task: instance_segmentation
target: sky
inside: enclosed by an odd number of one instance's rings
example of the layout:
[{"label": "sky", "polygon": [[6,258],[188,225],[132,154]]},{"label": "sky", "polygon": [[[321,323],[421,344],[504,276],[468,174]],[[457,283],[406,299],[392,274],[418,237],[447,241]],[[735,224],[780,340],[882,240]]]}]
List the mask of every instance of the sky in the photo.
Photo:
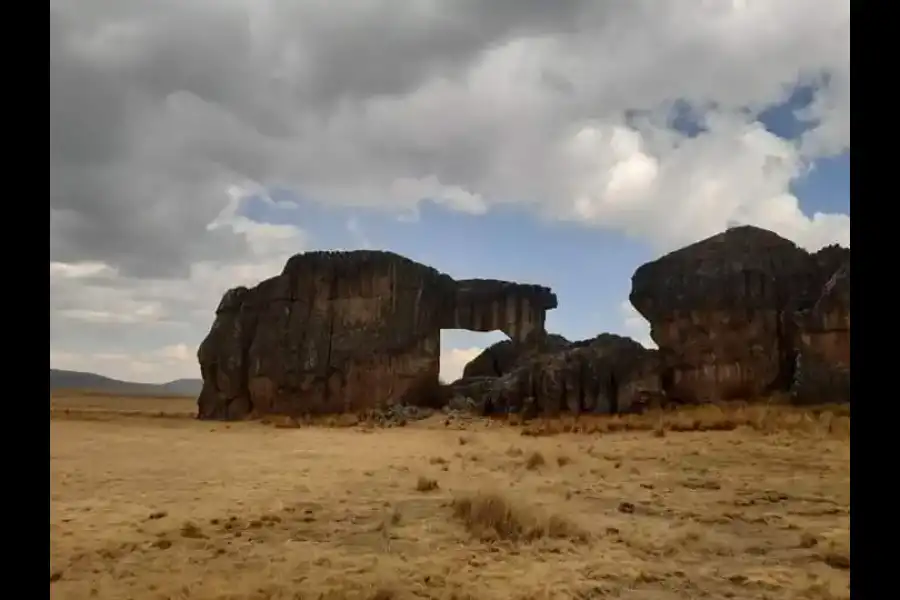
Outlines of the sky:
[{"label": "sky", "polygon": [[[548,314],[548,329],[575,340],[614,331],[651,346],[647,323],[627,304],[631,275],[640,264],[740,223],[766,227],[812,251],[831,243],[850,244],[850,139],[849,0],[632,0],[628,2],[497,0],[367,0],[339,3],[320,0],[100,0],[50,0],[50,365],[143,382],[200,376],[195,350],[208,331],[223,291],[276,275],[291,254],[314,249],[389,249],[460,278],[486,277],[547,285],[559,296],[559,307]],[[442,378],[454,380],[468,361],[503,333],[442,332]]]}]

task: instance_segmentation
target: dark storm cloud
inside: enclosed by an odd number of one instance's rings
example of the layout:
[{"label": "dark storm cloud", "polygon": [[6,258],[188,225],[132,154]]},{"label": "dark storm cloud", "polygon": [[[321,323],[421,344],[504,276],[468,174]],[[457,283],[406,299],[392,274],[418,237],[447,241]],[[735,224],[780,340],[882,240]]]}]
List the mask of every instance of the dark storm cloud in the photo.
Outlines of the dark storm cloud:
[{"label": "dark storm cloud", "polygon": [[[570,26],[584,2],[480,2],[436,3],[376,2],[334,12],[323,3],[156,2],[85,0],[50,3],[50,199],[51,261],[106,260],[133,275],[180,275],[192,260],[233,257],[242,251],[241,241],[228,233],[207,231],[206,226],[224,205],[224,184],[243,178],[265,181],[276,150],[270,142],[297,135],[304,114],[323,119],[340,99],[396,94],[411,90],[436,71],[451,74],[471,61],[487,46],[513,33]],[[465,173],[450,162],[449,173]]]}]

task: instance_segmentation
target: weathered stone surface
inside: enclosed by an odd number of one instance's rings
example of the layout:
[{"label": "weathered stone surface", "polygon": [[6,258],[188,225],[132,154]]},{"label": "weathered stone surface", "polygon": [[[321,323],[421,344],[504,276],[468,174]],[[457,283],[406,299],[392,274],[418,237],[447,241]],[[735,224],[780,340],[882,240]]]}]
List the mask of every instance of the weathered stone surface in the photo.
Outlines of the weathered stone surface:
[{"label": "weathered stone surface", "polygon": [[225,293],[216,311],[216,317],[210,332],[200,346],[198,352],[202,378],[204,382],[198,402],[198,417],[211,419],[234,419],[249,414],[251,406],[247,387],[246,350],[255,331],[256,317],[241,309],[250,290],[239,286]]},{"label": "weathered stone surface", "polygon": [[574,414],[589,413],[599,414],[622,413],[636,410],[649,399],[660,395],[659,362],[655,351],[646,349],[632,339],[609,334],[603,334],[592,339],[573,343],[525,356],[500,377],[482,377],[464,378],[452,385],[459,394],[474,398],[480,411],[486,414],[521,413],[528,417],[539,415],[556,416],[563,412]]},{"label": "weathered stone surface", "polygon": [[358,411],[396,403],[419,404],[433,400],[438,386],[440,328],[466,328],[479,331],[502,330],[515,341],[543,331],[546,311],[556,307],[556,298],[548,288],[491,280],[456,281],[434,269],[389,252],[359,251],[355,252],[315,252],[299,254],[288,260],[282,273],[250,289],[240,287],[226,293],[219,306],[213,326],[197,352],[204,384],[198,403],[198,417],[210,419],[237,419],[253,414],[316,414]]},{"label": "weathered stone surface", "polygon": [[523,341],[533,336],[542,336],[545,331],[546,311],[557,308],[557,297],[546,287],[495,280],[477,279],[456,281],[456,293],[452,300],[452,305],[444,309],[439,320],[440,328],[447,329],[463,329],[482,332],[503,331],[512,341]]},{"label": "weathered stone surface", "polygon": [[[535,414],[628,412],[665,393],[667,400],[694,402],[758,397],[773,391],[790,390],[799,402],[849,401],[850,309],[850,250],[831,245],[812,255],[770,231],[741,226],[672,253],[639,268],[632,278],[631,302],[650,323],[659,352],[646,349],[630,339],[607,334],[575,343],[544,332],[546,311],[556,307],[556,298],[548,288],[493,280],[455,280],[431,268],[389,252],[307,253],[290,258],[282,273],[251,288],[236,288],[223,295],[213,326],[197,352],[205,385],[198,401],[200,418],[235,419],[258,413],[294,415],[370,411],[398,405],[441,405],[456,398],[486,414],[512,412]],[[443,327],[505,332],[511,339],[493,345],[466,366],[463,379],[441,389],[438,384],[440,332]]]},{"label": "weathered stone surface", "polygon": [[462,378],[467,380],[477,377],[500,377],[511,370],[524,359],[530,356],[563,349],[568,347],[572,344],[563,337],[555,334],[532,336],[518,343],[512,340],[503,340],[488,347],[465,365]]},{"label": "weathered stone surface", "polygon": [[807,309],[815,303],[824,284],[841,263],[849,260],[849,250],[832,245],[812,255],[789,241],[767,230],[745,226],[735,228],[669,254],[638,269],[632,279],[631,303],[651,323],[651,336],[659,347],[663,365],[663,384],[668,395],[675,400],[693,402],[756,397],[775,390],[787,390],[793,380],[796,359],[794,312]]},{"label": "weathered stone surface", "polygon": [[445,399],[448,402],[458,397],[474,399],[479,406],[481,406],[497,382],[499,377],[491,376],[473,376],[475,377],[462,378],[447,385],[447,393]]},{"label": "weathered stone surface", "polygon": [[850,402],[850,264],[848,260],[832,277],[825,286],[821,296],[812,308],[795,313],[794,318],[797,329],[795,338],[797,353],[792,394],[798,403]]}]

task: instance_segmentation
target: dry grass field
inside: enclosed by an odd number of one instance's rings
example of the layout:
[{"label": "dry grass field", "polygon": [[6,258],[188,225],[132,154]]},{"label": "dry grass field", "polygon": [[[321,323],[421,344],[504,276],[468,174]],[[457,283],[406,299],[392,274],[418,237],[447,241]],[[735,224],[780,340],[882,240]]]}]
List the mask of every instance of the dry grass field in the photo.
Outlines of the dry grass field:
[{"label": "dry grass field", "polygon": [[117,419],[130,416],[147,417],[167,417],[192,418],[196,413],[196,398],[178,397],[158,397],[136,396],[122,397],[100,392],[74,390],[53,393],[50,404],[51,418],[59,418],[98,419],[102,420]]},{"label": "dry grass field", "polygon": [[478,420],[448,422],[440,415],[402,428],[346,427],[281,427],[260,423],[205,423],[182,417],[192,411],[192,400],[95,397],[81,394],[51,400],[50,439],[50,592],[53,599],[369,599],[548,599],[849,598],[850,416],[772,407],[711,407],[637,417],[537,423],[526,426]]}]

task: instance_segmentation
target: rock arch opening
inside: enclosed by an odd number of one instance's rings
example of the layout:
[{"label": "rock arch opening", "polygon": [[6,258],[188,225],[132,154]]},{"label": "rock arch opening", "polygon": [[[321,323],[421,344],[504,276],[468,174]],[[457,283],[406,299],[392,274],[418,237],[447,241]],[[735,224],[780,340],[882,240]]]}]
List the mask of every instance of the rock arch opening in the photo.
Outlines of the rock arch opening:
[{"label": "rock arch opening", "polygon": [[463,377],[464,373],[467,377],[478,376],[501,376],[506,366],[503,356],[495,352],[486,352],[490,349],[501,348],[512,344],[509,336],[499,330],[485,331],[474,331],[462,329],[441,329],[440,382],[451,383]]}]

